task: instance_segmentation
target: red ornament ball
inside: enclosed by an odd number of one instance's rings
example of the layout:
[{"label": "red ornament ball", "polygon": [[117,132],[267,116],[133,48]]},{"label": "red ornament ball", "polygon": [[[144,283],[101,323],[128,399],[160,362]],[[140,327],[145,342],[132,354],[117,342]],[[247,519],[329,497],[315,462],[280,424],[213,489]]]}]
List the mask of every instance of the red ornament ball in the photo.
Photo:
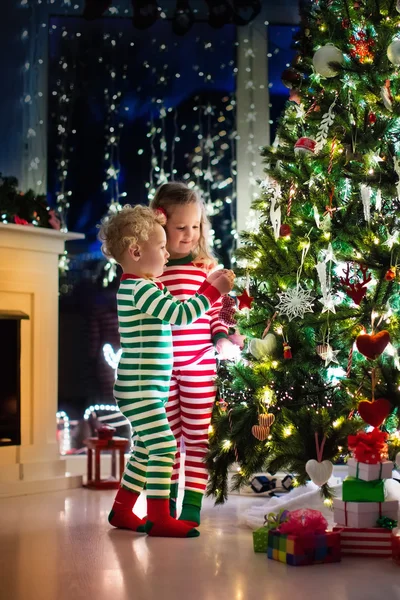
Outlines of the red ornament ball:
[{"label": "red ornament ball", "polygon": [[286,237],[291,235],[291,229],[290,225],[286,224],[282,224],[279,232],[280,237]]},{"label": "red ornament ball", "polygon": [[346,18],[342,20],[341,24],[343,29],[349,29],[350,25],[350,20]]},{"label": "red ornament ball", "polygon": [[377,118],[375,114],[373,113],[369,113],[368,118],[369,123],[372,125],[374,125],[376,122]]},{"label": "red ornament ball", "polygon": [[283,71],[281,78],[282,82],[285,86],[286,87],[290,89],[299,87],[301,82],[301,77],[300,73],[293,68],[288,68]]},{"label": "red ornament ball", "polygon": [[386,273],[385,276],[385,280],[388,281],[392,281],[396,276],[396,269],[395,267],[391,267]]}]

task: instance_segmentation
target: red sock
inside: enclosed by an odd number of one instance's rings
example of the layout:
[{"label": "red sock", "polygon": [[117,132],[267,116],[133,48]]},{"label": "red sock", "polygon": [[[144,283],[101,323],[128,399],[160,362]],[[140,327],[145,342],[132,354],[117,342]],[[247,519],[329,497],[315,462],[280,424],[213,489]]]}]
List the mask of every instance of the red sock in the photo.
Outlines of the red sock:
[{"label": "red sock", "polygon": [[176,520],[170,516],[169,509],[169,498],[161,499],[147,498],[147,521],[145,529],[149,536],[168,537],[197,537],[201,534],[185,522]]},{"label": "red sock", "polygon": [[145,521],[136,516],[132,511],[135,504],[140,494],[120,487],[115,498],[113,506],[108,518],[109,523],[116,528],[129,529],[138,532],[144,532]]}]

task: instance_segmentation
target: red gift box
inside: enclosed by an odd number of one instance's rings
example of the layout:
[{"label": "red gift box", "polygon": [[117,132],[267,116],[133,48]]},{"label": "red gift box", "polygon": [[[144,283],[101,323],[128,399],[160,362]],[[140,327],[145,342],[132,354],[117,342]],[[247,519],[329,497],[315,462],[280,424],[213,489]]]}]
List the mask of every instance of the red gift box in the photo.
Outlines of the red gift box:
[{"label": "red gift box", "polygon": [[340,527],[335,527],[332,531],[340,532],[341,540],[341,549],[342,555],[363,556],[381,558],[386,558],[392,556],[392,534],[391,530],[380,528],[362,528]]}]

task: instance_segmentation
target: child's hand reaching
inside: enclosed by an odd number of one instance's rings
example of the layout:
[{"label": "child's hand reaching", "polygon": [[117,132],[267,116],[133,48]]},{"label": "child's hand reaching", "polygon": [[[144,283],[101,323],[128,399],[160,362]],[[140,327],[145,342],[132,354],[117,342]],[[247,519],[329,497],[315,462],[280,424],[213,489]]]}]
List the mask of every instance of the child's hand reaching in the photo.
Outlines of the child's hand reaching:
[{"label": "child's hand reaching", "polygon": [[233,343],[228,339],[222,338],[216,342],[216,349],[218,356],[219,360],[233,360],[239,358],[240,354],[240,347]]},{"label": "child's hand reaching", "polygon": [[[234,283],[235,276],[233,272],[234,271],[224,270],[222,271],[218,271],[212,274],[207,280],[210,283],[219,291],[221,295],[227,294],[232,290]],[[217,276],[210,281],[210,279],[213,275]]]},{"label": "child's hand reaching", "polygon": [[226,274],[229,271],[226,269],[219,269],[210,274],[207,278],[207,282],[211,284],[212,283],[224,273]]}]

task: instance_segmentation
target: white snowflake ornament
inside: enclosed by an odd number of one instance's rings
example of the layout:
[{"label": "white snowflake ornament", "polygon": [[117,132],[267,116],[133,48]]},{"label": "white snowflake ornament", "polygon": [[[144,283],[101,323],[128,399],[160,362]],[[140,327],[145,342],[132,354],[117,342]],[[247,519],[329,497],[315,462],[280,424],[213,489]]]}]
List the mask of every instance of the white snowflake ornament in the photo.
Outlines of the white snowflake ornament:
[{"label": "white snowflake ornament", "polygon": [[315,299],[311,292],[302,288],[299,284],[298,286],[280,294],[279,295],[279,303],[276,308],[279,314],[286,316],[290,321],[297,317],[304,318],[304,314],[307,312],[313,312],[312,306]]}]

